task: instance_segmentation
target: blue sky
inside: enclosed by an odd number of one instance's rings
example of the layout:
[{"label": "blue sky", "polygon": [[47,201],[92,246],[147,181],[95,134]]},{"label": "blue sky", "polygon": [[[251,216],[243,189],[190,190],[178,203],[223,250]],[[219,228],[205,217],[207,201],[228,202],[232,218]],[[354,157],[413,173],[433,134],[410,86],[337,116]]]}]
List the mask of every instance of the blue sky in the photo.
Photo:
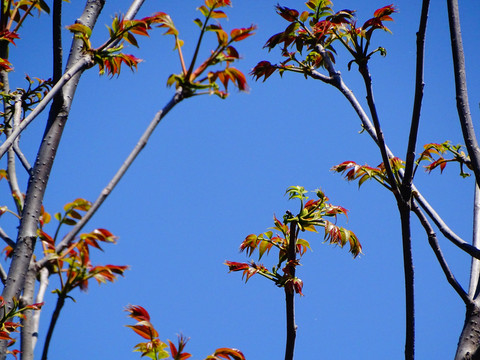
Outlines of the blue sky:
[{"label": "blue sky", "polygon": [[[134,359],[140,356],[131,350],[141,339],[123,325],[131,324],[123,310],[128,303],[145,306],[163,340],[174,340],[179,332],[191,338],[187,350],[200,360],[219,347],[235,347],[241,349],[249,360],[283,358],[285,330],[283,291],[262,278],[252,278],[245,286],[239,273],[228,274],[224,260],[245,261],[245,255],[238,252],[239,243],[250,233],[261,233],[271,226],[273,213],[281,217],[287,208],[296,211],[299,206],[282,195],[288,186],[301,185],[308,189],[322,188],[333,203],[350,209],[348,223],[338,220],[358,235],[365,253],[354,260],[346,250],[323,244],[323,235],[306,234],[314,252],[305,254],[297,275],[304,280],[304,297],[297,299],[297,359],[385,359],[402,359],[404,342],[404,300],[400,226],[393,196],[372,182],[359,189],[328,170],[347,159],[375,166],[382,161],[369,135],[360,133],[360,122],[344,98],[333,87],[292,74],[285,74],[282,79],[276,74],[264,83],[251,81],[249,94],[233,92],[227,100],[205,96],[188,99],[176,107],[163,121],[134,165],[85,230],[103,226],[119,237],[118,245],[105,246],[105,253],[94,254],[95,263],[128,264],[132,268],[117,283],[99,286],[92,282],[88,294],[74,293],[77,303],[67,302],[56,329],[50,358]],[[125,68],[119,78],[99,77],[95,68],[83,74],[50,181],[45,200],[46,210],[54,213],[79,196],[93,201],[117,170],[155,114],[174,93],[164,85],[169,74],[181,72],[171,37],[162,36],[160,28],[128,51],[145,60],[134,74]],[[377,32],[375,44],[387,48],[387,58],[374,57],[370,64],[377,104],[387,142],[397,156],[404,157],[413,101],[415,40],[420,10],[419,2],[399,1],[394,23],[389,24],[393,34]],[[464,304],[447,283],[418,223],[413,221],[413,240],[416,283],[417,359],[452,359],[463,323]],[[449,140],[454,144],[462,142],[456,114],[450,47],[445,4],[432,4],[426,49],[425,94],[419,144]],[[443,175],[417,173],[416,184],[454,231],[467,240],[471,237],[472,179],[460,179],[456,166],[449,166]],[[228,11],[229,21],[223,24],[226,29],[257,24],[256,35],[240,43],[237,47],[243,58],[236,66],[246,73],[261,60],[279,61],[279,52],[262,49],[266,40],[288,24],[274,12],[275,1],[236,0]],[[23,73],[47,79],[50,75],[49,16],[29,20],[10,56],[17,72],[12,75],[12,88],[24,86]],[[138,18],[160,10],[169,13],[180,31],[187,60],[191,56],[199,30],[193,22],[200,1],[173,2],[148,0]],[[461,6],[472,115],[477,119],[480,94],[477,60],[478,9],[472,2]],[[467,288],[470,258],[440,237],[444,252],[459,281]],[[97,25],[94,45],[104,42],[112,14],[127,11],[128,0],[108,3]],[[336,0],[334,9],[355,8],[360,22],[372,16],[374,10],[390,3],[374,0],[364,1]],[[43,114],[22,137],[23,148],[32,161],[46,120]],[[347,84],[365,105],[365,96],[358,72],[347,71],[344,53],[340,52],[336,62]],[[78,1],[64,4],[65,25],[73,23],[84,6]],[[51,294],[41,316],[45,327],[55,301]],[[16,224],[5,215],[0,224],[13,235]],[[284,6],[303,9],[303,0],[281,1]],[[69,47],[70,37],[65,31],[65,50]],[[0,183],[2,193],[7,193],[6,183]],[[210,51],[206,42],[203,53]]]}]

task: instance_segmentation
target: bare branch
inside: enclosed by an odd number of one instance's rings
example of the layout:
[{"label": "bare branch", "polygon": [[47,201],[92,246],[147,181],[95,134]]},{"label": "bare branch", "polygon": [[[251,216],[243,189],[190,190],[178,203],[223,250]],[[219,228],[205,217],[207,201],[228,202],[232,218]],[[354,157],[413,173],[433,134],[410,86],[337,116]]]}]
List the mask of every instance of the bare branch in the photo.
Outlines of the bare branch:
[{"label": "bare branch", "polygon": [[[23,198],[22,193],[19,186],[17,177],[15,157],[15,152],[12,147],[8,149],[7,158],[7,167],[8,181],[11,191],[11,192],[15,199],[15,204],[17,209],[17,213],[21,215],[23,207]],[[20,118],[22,110],[21,104],[22,106],[21,94],[16,94],[14,100],[14,108],[13,113],[10,120],[11,127],[6,127],[5,132],[7,137],[11,135],[12,129],[16,128],[20,122]]]},{"label": "bare branch", "polygon": [[[37,229],[41,207],[58,146],[64,129],[82,70],[86,69],[92,62],[91,56],[86,56],[82,51],[83,45],[81,39],[74,38],[65,75],[54,87],[56,91],[51,90],[30,115],[30,121],[46,106],[49,100],[53,97],[53,93],[58,93],[64,84],[68,82],[62,92],[62,99],[54,100],[49,116],[47,125],[30,180],[28,185],[22,217],[17,238],[17,242],[5,286],[2,293],[6,306],[0,310],[0,316],[11,308],[13,297],[19,297],[24,285],[37,238]],[[87,0],[82,16],[77,21],[92,29],[103,7],[105,0]],[[26,118],[22,123],[1,147],[0,156],[4,154],[19,134],[19,129],[23,129],[22,125],[28,123]],[[6,355],[6,341],[1,341],[0,346],[0,359],[4,359]]]},{"label": "bare branch", "polygon": [[450,269],[444,257],[440,247],[435,233],[427,218],[422,212],[415,202],[412,202],[412,210],[420,221],[423,227],[427,234],[430,246],[431,246],[444,273],[448,282],[467,305],[473,302],[472,300],[458,282]]},{"label": "bare branch", "polygon": [[[286,339],[285,360],[293,360],[297,327],[295,323],[295,298],[294,300],[295,293],[294,289],[286,286],[284,288],[285,292],[286,306],[286,331],[287,329]],[[296,261],[296,248],[298,231],[297,222],[293,220],[290,225],[290,229],[289,242],[287,251],[288,263]],[[292,266],[288,275],[295,279],[295,266]]]},{"label": "bare branch", "polygon": [[[477,248],[480,246],[480,189],[475,182],[474,199],[473,224],[473,228],[472,245]],[[479,296],[480,282],[480,260],[472,257],[471,265],[470,278],[469,289],[468,293],[470,298],[475,299]]]},{"label": "bare branch", "polygon": [[464,54],[461,31],[458,4],[458,0],[447,0],[448,15],[454,68],[454,73],[457,105],[457,109],[465,143],[467,150],[473,165],[473,169],[477,183],[480,187],[480,149],[478,145],[472,120],[468,100],[467,83]]},{"label": "bare branch", "polygon": [[2,265],[0,263],[0,281],[5,285],[7,277],[7,274]]},{"label": "bare branch", "polygon": [[377,137],[377,145],[379,148],[387,176],[389,182],[393,193],[399,203],[401,200],[398,185],[389,160],[391,154],[386,145],[383,133],[377,111],[374,98],[371,77],[367,63],[366,61],[359,64],[359,71],[364,80],[367,94],[367,102],[369,107]]},{"label": "bare branch", "polygon": [[128,11],[126,13],[124,17],[125,20],[132,20],[136,15],[142,6],[145,1],[146,0],[133,0]]},{"label": "bare branch", "polygon": [[[22,356],[22,360],[33,360],[33,340],[34,336],[33,325],[33,314],[34,310],[27,310],[25,313],[26,317],[22,319],[21,344],[20,348]],[[25,285],[23,290],[22,299],[22,307],[33,304],[33,301],[35,289],[36,273],[32,265],[29,270],[25,279]]]},{"label": "bare branch", "polygon": [[32,167],[28,160],[23,153],[20,148],[18,142],[18,137],[14,142],[12,146],[14,151],[27,173],[31,175],[32,169]]},{"label": "bare branch", "polygon": [[16,245],[14,241],[8,236],[4,230],[0,227],[0,238],[5,241],[7,245],[8,245],[14,249]]},{"label": "bare branch", "polygon": [[435,224],[443,235],[455,245],[470,255],[480,260],[480,249],[473,246],[465,241],[452,231],[443,220],[426,200],[414,186],[413,190],[415,193],[415,198],[418,203]]},{"label": "bare branch", "polygon": [[425,38],[427,23],[429,6],[430,0],[424,0],[422,4],[422,8],[419,27],[417,34],[416,73],[414,101],[409,139],[406,156],[405,171],[402,184],[402,196],[409,201],[411,197],[412,188],[412,184],[414,173],[415,155],[419,124],[423,97],[424,79],[424,72]]},{"label": "bare branch", "polygon": [[[40,282],[36,298],[34,303],[40,303],[44,302],[44,298],[49,282],[49,271],[46,267],[39,270],[39,276],[40,278],[39,282]],[[32,326],[33,334],[33,349],[35,349],[36,344],[38,340],[38,335],[41,311],[35,311],[33,315],[33,322]]]}]

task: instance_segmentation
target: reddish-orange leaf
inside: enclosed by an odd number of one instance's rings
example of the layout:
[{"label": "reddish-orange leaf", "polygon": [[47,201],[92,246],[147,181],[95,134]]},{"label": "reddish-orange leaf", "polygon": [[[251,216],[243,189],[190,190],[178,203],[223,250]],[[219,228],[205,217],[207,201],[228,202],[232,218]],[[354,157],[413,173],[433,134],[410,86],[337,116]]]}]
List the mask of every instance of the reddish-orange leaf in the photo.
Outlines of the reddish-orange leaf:
[{"label": "reddish-orange leaf", "polygon": [[393,20],[389,15],[393,13],[397,12],[397,11],[396,7],[392,4],[385,6],[376,10],[374,13],[374,17],[378,18],[383,21],[391,21]]},{"label": "reddish-orange leaf", "polygon": [[129,305],[125,310],[126,312],[130,312],[128,316],[138,321],[150,321],[150,316],[147,310],[142,307],[143,306],[135,305]]},{"label": "reddish-orange leaf", "polygon": [[263,81],[264,81],[274,73],[277,68],[277,67],[271,64],[270,62],[266,61],[261,61],[254,67],[250,73],[253,77],[256,77],[257,82],[263,75],[264,77]]},{"label": "reddish-orange leaf", "polygon": [[229,272],[235,271],[239,271],[244,270],[249,268],[251,266],[247,263],[243,263],[237,262],[225,261],[225,263],[223,263],[229,267]]},{"label": "reddish-orange leaf", "polygon": [[151,340],[158,337],[158,333],[150,323],[151,322],[145,321],[141,321],[134,325],[125,325],[128,327],[132,329],[136,333],[142,337],[146,339]]},{"label": "reddish-orange leaf", "polygon": [[231,348],[219,348],[215,350],[214,354],[217,358],[231,360],[245,360],[245,357],[241,351],[237,349]]},{"label": "reddish-orange leaf", "polygon": [[299,15],[299,13],[297,10],[284,7],[278,5],[276,6],[277,12],[277,13],[285,19],[290,22],[293,22],[297,20]]},{"label": "reddish-orange leaf", "polygon": [[243,28],[233,29],[230,34],[231,40],[237,42],[243,40],[248,37],[254,35],[253,31],[257,28],[255,27],[257,26],[253,25],[247,28]]}]

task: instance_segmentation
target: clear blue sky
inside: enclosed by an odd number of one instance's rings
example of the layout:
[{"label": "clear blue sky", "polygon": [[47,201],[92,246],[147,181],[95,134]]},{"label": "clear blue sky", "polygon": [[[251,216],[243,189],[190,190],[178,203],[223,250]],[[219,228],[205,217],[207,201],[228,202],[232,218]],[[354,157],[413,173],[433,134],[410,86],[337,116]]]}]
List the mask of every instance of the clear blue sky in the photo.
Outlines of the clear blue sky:
[{"label": "clear blue sky", "polygon": [[[379,154],[368,134],[359,134],[361,122],[338,91],[320,82],[287,73],[281,80],[276,74],[265,83],[251,81],[249,94],[233,92],[227,100],[211,97],[197,97],[181,103],[164,120],[132,168],[86,229],[105,227],[120,237],[117,245],[105,247],[105,253],[94,254],[94,262],[127,265],[132,267],[116,284],[91,285],[88,294],[74,293],[77,303],[67,302],[56,329],[49,359],[137,359],[131,348],[142,339],[123,326],[130,323],[122,309],[129,304],[143,305],[149,311],[162,339],[174,340],[179,332],[191,338],[187,350],[200,360],[219,347],[239,347],[249,360],[283,358],[285,330],[283,291],[263,278],[253,278],[245,286],[239,273],[227,274],[224,260],[246,261],[237,248],[247,234],[263,232],[272,225],[272,215],[282,216],[285,210],[297,211],[298,205],[282,196],[289,185],[302,185],[311,190],[321,187],[333,202],[350,210],[347,226],[358,235],[365,253],[354,261],[346,250],[322,244],[323,235],[306,235],[315,252],[306,254],[297,275],[304,280],[304,297],[297,299],[297,359],[402,359],[404,342],[404,300],[400,226],[393,196],[372,182],[359,189],[328,170],[345,159],[376,166],[381,162]],[[159,29],[129,52],[145,60],[134,75],[126,68],[119,78],[99,77],[95,68],[82,77],[47,191],[45,205],[52,214],[79,196],[93,201],[123,161],[156,112],[166,104],[173,92],[165,86],[168,75],[181,71],[171,38],[162,36]],[[396,155],[404,158],[413,98],[415,41],[421,2],[399,1],[394,23],[388,24],[394,35],[377,32],[375,44],[387,48],[387,58],[376,56],[370,61],[376,99],[387,142]],[[417,359],[452,359],[463,323],[464,305],[445,279],[422,230],[414,220],[413,240],[416,283]],[[425,96],[419,144],[449,140],[456,144],[462,142],[456,113],[446,7],[433,1],[427,34]],[[447,167],[443,175],[418,173],[416,184],[452,228],[466,240],[470,240],[473,179],[460,179],[456,166]],[[279,52],[262,50],[265,41],[288,24],[273,11],[277,1],[235,0],[224,28],[258,25],[256,35],[238,44],[243,59],[236,66],[246,73],[260,60],[279,61]],[[23,87],[22,74],[46,78],[50,76],[49,16],[30,20],[10,54],[16,70],[10,87]],[[472,114],[477,119],[480,94],[478,60],[478,4],[464,2],[461,6]],[[138,18],[160,10],[169,13],[179,28],[187,59],[191,56],[199,29],[191,20],[199,16],[195,9],[201,1],[148,1]],[[467,287],[470,258],[439,237],[449,263],[462,284]],[[360,23],[389,2],[336,0],[335,9],[357,9]],[[127,11],[128,1],[109,1],[98,24],[94,44],[101,44],[108,34],[103,24],[109,24],[112,14]],[[45,114],[21,137],[26,151],[32,162],[45,121]],[[363,86],[354,68],[348,73],[342,51],[337,62],[345,80],[365,106]],[[82,2],[64,3],[65,25],[71,24],[80,14]],[[41,315],[44,327],[55,303],[52,294]],[[281,1],[286,6],[303,9],[304,0]],[[13,226],[5,214],[0,223],[13,234]],[[71,39],[65,31],[65,52]],[[2,193],[7,193],[6,183],[0,183]]]}]

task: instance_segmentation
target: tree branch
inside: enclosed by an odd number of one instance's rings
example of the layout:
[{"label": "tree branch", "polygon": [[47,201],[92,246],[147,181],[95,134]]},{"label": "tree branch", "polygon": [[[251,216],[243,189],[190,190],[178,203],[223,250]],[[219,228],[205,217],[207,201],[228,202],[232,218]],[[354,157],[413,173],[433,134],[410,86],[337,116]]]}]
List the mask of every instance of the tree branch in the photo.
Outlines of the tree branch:
[{"label": "tree branch", "polygon": [[[291,289],[285,285],[286,313],[286,328],[287,332],[286,341],[285,360],[293,360],[297,327],[295,323],[295,309],[294,298],[295,292],[292,285]],[[292,221],[290,225],[290,232],[287,259],[287,265],[292,264],[296,261],[296,250],[297,234],[298,230],[296,221]],[[290,267],[290,272],[289,276],[293,279],[295,278],[295,265]]]},{"label": "tree branch", "polygon": [[457,109],[465,143],[468,153],[472,162],[474,174],[475,174],[476,182],[480,187],[480,151],[476,137],[469,106],[468,98],[466,72],[463,46],[461,32],[458,4],[458,0],[447,0],[448,16],[452,50],[452,55],[454,67],[454,73],[457,105]]},{"label": "tree branch", "polygon": [[[12,195],[14,196],[14,201],[17,211],[17,212],[21,217],[23,206],[23,196],[18,183],[16,168],[15,156],[15,152],[12,147],[8,149],[7,158],[7,165],[8,183],[10,187]],[[12,128],[15,128],[20,122],[20,118],[22,110],[21,105],[22,105],[21,94],[16,94],[14,100],[14,108],[13,113],[10,119],[11,127],[5,127],[5,133],[7,137],[11,134]]]},{"label": "tree branch", "polygon": [[[34,336],[33,323],[33,310],[27,310],[25,313],[25,318],[22,319],[21,344],[20,348],[21,350],[21,360],[33,360],[34,355],[33,352],[33,340]],[[35,288],[36,273],[33,267],[31,266],[26,277],[25,281],[25,285],[23,290],[22,301],[22,307],[33,304],[33,300],[34,296]]]},{"label": "tree branch", "polygon": [[387,148],[377,112],[373,94],[371,76],[369,71],[367,62],[366,61],[359,64],[359,71],[363,78],[366,89],[367,95],[367,102],[369,107],[377,137],[377,145],[379,148],[389,183],[390,183],[391,189],[396,198],[399,202],[401,201],[400,196],[398,185],[389,161],[390,155],[389,151],[387,151]]},{"label": "tree branch", "polygon": [[[412,190],[418,203],[426,212],[428,216],[432,219],[443,235],[455,245],[475,258],[480,259],[480,249],[473,246],[462,239],[449,228],[443,220],[436,212],[429,203],[423,196],[419,190],[412,183]],[[339,72],[335,71],[333,64],[330,64],[330,73],[333,80],[329,83],[335,87],[344,95],[355,111],[360,119],[364,130],[370,135],[374,142],[378,144],[378,140],[375,129],[368,116],[354,94],[343,81]],[[390,158],[395,156],[387,146],[386,148],[387,153]],[[399,172],[400,177],[403,177],[403,172],[401,168]],[[331,63],[327,57],[325,57],[327,63]]]},{"label": "tree branch", "polygon": [[54,329],[60,314],[65,302],[65,295],[59,293],[57,301],[51,320],[47,333],[41,360],[47,360],[49,348]]},{"label": "tree branch", "polygon": [[[473,220],[473,224],[472,245],[477,248],[480,246],[480,189],[475,182],[474,199]],[[480,289],[480,260],[472,257],[471,266],[469,288],[468,294],[471,299],[475,299],[478,297]]]},{"label": "tree branch", "polygon": [[0,227],[0,238],[5,241],[7,245],[8,245],[14,249],[16,245],[14,241],[6,234],[4,230]]},{"label": "tree branch", "polygon": [[0,263],[0,279],[3,285],[5,285],[7,277],[7,274],[2,265]]},{"label": "tree branch", "polygon": [[455,245],[473,257],[480,259],[480,249],[473,246],[462,239],[450,229],[440,216],[436,212],[421,194],[414,187],[415,197],[418,203],[435,224],[443,235]]},{"label": "tree branch", "polygon": [[[32,173],[32,167],[28,160],[23,153],[20,148],[18,142],[18,137],[14,142],[12,146],[14,151],[24,168],[30,176]],[[23,202],[23,198],[22,196],[22,200]]]},{"label": "tree branch", "polygon": [[406,318],[405,357],[405,360],[413,360],[415,353],[415,319],[414,274],[413,258],[411,244],[410,206],[404,202],[398,202],[398,209],[400,214],[401,222],[403,253],[404,274],[405,280],[405,304],[406,310],[405,314]]},{"label": "tree branch", "polygon": [[[35,303],[40,303],[44,302],[44,298],[49,282],[49,275],[50,275],[49,271],[46,267],[39,270],[39,281],[40,283],[35,301]],[[39,325],[40,323],[41,310],[38,310],[33,313],[33,325],[32,323],[33,337],[32,346],[34,350],[35,349],[38,338]]]},{"label": "tree branch", "polygon": [[415,213],[426,233],[431,247],[434,252],[441,267],[449,283],[466,304],[468,304],[472,302],[471,298],[470,298],[460,284],[458,282],[449,267],[445,259],[440,247],[435,233],[427,218],[426,217],[414,201],[412,204],[412,211]]},{"label": "tree branch", "polygon": [[[74,38],[67,66],[67,74],[61,77],[68,83],[63,89],[62,99],[57,98],[52,105],[46,129],[28,185],[23,212],[18,234],[17,241],[9,271],[6,284],[3,290],[2,295],[7,305],[0,312],[0,316],[11,308],[13,296],[18,298],[23,288],[26,275],[32,258],[37,236],[37,228],[42,204],[49,177],[58,147],[81,73],[92,61],[91,57],[83,55],[83,40]],[[82,15],[77,21],[92,29],[103,7],[105,0],[88,0]],[[0,348],[0,359],[4,359],[6,355],[6,343],[2,340]],[[15,137],[9,136],[10,142],[7,146],[5,142],[1,147],[4,153],[18,135],[19,131]],[[30,115],[40,110],[42,102],[46,106],[47,98],[51,98],[51,91]],[[74,77],[72,77],[71,69],[76,69]],[[21,129],[20,125],[16,130]],[[55,86],[59,86],[59,82]]]},{"label": "tree branch", "polygon": [[412,184],[414,173],[415,158],[416,146],[418,134],[423,96],[424,80],[424,76],[425,36],[426,32],[429,6],[430,0],[423,0],[419,28],[417,35],[416,66],[416,75],[414,101],[409,139],[406,156],[405,171],[402,184],[402,197],[406,200],[410,202],[412,190]]},{"label": "tree branch", "polygon": [[62,4],[63,0],[53,0],[52,25],[52,32],[53,54],[53,76],[52,78],[54,83],[58,82],[62,76],[63,68],[63,57],[62,34]]}]

